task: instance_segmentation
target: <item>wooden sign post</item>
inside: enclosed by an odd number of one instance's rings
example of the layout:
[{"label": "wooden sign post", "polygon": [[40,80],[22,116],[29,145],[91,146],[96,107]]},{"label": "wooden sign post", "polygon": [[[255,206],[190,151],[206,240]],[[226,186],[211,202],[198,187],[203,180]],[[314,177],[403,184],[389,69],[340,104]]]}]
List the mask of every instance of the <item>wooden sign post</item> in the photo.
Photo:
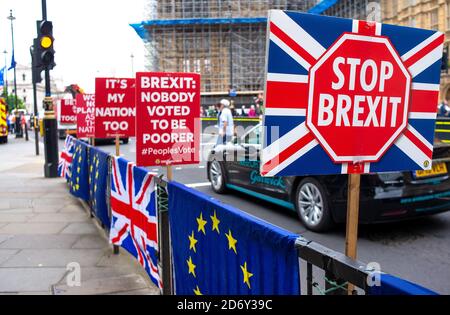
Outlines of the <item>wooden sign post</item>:
[{"label": "wooden sign post", "polygon": [[115,154],[118,158],[120,155],[120,139],[119,135],[116,135],[115,138],[115,146],[116,154]]},{"label": "wooden sign post", "polygon": [[[349,174],[348,177],[347,212],[346,229],[345,254],[352,259],[356,259],[357,255],[358,224],[359,220],[359,210],[360,188],[360,182],[361,174]],[[348,289],[349,296],[351,295],[354,288],[352,284],[349,284]]]},{"label": "wooden sign post", "polygon": [[167,178],[169,182],[173,180],[173,171],[172,166],[171,164],[167,164],[166,168],[167,174]]},{"label": "wooden sign post", "polygon": [[[118,158],[120,155],[120,137],[117,135],[116,134],[115,141],[115,150],[116,150],[115,154]],[[113,252],[115,255],[119,254],[119,246],[117,245],[113,245]]]}]

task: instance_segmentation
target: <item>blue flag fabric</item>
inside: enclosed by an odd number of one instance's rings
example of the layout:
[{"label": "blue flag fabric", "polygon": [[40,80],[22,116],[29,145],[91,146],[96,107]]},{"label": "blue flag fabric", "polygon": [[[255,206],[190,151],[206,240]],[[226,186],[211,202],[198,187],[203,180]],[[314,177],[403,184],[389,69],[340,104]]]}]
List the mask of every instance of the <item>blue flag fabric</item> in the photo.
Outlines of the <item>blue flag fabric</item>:
[{"label": "blue flag fabric", "polygon": [[69,183],[70,189],[71,194],[85,201],[89,201],[89,187],[88,164],[88,155],[87,151],[89,145],[79,140],[75,140],[74,151],[72,159],[71,176]]},{"label": "blue flag fabric", "polygon": [[197,294],[220,295],[262,295],[280,294],[285,295],[300,294],[299,273],[299,262],[295,245],[295,241],[298,236],[242,212],[230,206],[224,204],[202,193],[175,182],[171,182],[168,187],[169,199],[169,216],[171,233],[176,294],[185,295]]},{"label": "blue flag fabric", "polygon": [[90,147],[89,154],[89,184],[92,209],[96,216],[104,226],[109,228],[110,224],[110,220],[108,212],[107,201],[107,189],[108,167],[108,163],[109,155],[106,153],[94,147]]},{"label": "blue flag fabric", "polygon": [[16,66],[16,62],[15,60],[14,49],[12,53],[11,63],[10,68],[9,66],[8,70],[14,69]]},{"label": "blue flag fabric", "polygon": [[4,86],[4,72],[5,68],[4,66],[1,70],[0,68],[0,86]]},{"label": "blue flag fabric", "polygon": [[369,294],[372,295],[437,295],[437,293],[430,290],[414,283],[402,279],[389,274],[381,274],[381,286],[374,286],[369,289]]}]

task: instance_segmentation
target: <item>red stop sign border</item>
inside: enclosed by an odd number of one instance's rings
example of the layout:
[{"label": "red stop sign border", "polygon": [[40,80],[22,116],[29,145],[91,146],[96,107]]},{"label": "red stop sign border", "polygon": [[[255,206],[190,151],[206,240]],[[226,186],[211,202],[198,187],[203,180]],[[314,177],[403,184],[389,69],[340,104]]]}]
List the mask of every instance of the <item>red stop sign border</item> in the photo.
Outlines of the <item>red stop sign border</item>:
[{"label": "red stop sign border", "polygon": [[[404,65],[399,55],[388,38],[383,36],[369,36],[352,33],[344,33],[320,58],[311,68],[309,72],[309,95],[308,106],[306,116],[306,125],[317,139],[320,144],[334,162],[338,163],[349,162],[378,162],[385,152],[391,147],[406,128],[408,124],[409,104],[409,99],[411,87],[411,76],[407,69]],[[346,40],[361,41],[385,44],[405,76],[407,81],[404,98],[406,106],[403,116],[403,122],[397,130],[378,152],[376,155],[370,156],[338,156],[333,150],[316,128],[312,122],[312,115],[308,114],[313,111],[314,97],[314,88],[315,72]]]}]

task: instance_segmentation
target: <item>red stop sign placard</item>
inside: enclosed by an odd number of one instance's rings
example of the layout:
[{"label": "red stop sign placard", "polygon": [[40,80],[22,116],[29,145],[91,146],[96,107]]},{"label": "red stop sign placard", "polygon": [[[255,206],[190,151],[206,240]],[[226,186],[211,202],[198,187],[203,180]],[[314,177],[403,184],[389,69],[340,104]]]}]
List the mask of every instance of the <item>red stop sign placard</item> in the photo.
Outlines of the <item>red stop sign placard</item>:
[{"label": "red stop sign placard", "polygon": [[309,77],[309,99],[306,123],[324,149],[330,156],[334,162],[369,162],[378,161],[383,154],[395,141],[407,125],[408,109],[411,80],[411,76],[402,62],[399,56],[388,39],[380,36],[368,36],[345,33],[327,51],[310,70]]}]

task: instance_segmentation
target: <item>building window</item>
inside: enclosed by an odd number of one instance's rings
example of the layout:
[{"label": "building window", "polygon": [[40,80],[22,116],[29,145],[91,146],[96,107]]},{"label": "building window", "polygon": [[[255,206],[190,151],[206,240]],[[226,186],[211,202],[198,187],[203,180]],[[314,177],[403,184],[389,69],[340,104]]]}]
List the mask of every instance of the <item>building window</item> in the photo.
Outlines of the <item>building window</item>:
[{"label": "building window", "polygon": [[190,72],[190,60],[186,59],[184,59],[183,62],[183,68],[184,72]]},{"label": "building window", "polygon": [[436,30],[437,30],[439,26],[438,23],[438,10],[436,9],[430,12],[430,28]]},{"label": "building window", "polygon": [[194,72],[199,73],[201,72],[201,63],[200,59],[196,59],[195,61],[194,59]]},{"label": "building window", "polygon": [[26,80],[26,74],[24,73],[23,72],[22,76],[24,83]]}]

